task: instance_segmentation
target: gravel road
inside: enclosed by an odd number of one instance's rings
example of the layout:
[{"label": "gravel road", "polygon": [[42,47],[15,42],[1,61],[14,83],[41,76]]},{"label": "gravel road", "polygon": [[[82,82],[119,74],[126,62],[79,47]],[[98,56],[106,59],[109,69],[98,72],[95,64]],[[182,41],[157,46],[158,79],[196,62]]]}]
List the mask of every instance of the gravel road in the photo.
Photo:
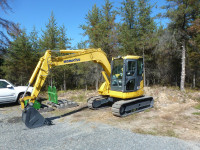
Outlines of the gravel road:
[{"label": "gravel road", "polygon": [[136,134],[130,131],[117,128],[105,124],[95,123],[90,123],[85,121],[73,122],[70,121],[70,116],[67,116],[53,120],[54,125],[50,126],[46,126],[34,129],[28,129],[21,121],[20,111],[16,112],[10,112],[5,114],[0,109],[0,150],[26,150],[24,149],[32,150],[36,150],[40,149],[45,150],[61,150],[59,149],[83,150],[87,149],[94,150],[126,150],[200,150],[200,143],[196,143],[191,141],[186,141],[175,138],[169,137],[156,136],[148,135]]}]

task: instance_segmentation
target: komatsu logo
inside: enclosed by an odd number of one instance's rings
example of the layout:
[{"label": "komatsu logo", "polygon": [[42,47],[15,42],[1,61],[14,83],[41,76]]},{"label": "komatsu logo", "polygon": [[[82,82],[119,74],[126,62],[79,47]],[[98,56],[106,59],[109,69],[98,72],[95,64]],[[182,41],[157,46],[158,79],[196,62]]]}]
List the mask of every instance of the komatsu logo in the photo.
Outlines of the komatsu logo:
[{"label": "komatsu logo", "polygon": [[74,59],[64,60],[64,63],[76,62],[80,61],[80,58],[75,59],[77,58]]}]

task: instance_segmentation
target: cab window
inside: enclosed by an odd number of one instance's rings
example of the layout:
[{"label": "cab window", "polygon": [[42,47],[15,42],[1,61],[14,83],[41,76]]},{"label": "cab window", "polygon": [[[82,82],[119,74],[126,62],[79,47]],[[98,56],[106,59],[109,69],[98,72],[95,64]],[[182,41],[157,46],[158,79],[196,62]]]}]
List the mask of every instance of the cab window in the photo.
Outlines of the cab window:
[{"label": "cab window", "polygon": [[140,77],[141,76],[143,72],[143,59],[141,57],[139,60],[138,58],[137,67],[138,68],[137,73]]},{"label": "cab window", "polygon": [[122,86],[123,72],[123,59],[115,59],[114,61],[113,59],[113,64],[112,69],[113,67],[112,71],[111,78],[111,89],[115,91],[120,91],[122,90]]},{"label": "cab window", "polygon": [[133,76],[135,74],[136,70],[136,61],[128,61],[128,66],[126,75],[129,76]]}]

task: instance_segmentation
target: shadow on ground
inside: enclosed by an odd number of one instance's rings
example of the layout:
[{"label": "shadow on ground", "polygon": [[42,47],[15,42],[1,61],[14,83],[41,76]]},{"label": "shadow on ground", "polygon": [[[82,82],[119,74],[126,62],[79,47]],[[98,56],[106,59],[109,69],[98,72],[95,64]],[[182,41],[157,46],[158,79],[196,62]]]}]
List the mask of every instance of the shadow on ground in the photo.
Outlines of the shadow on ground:
[{"label": "shadow on ground", "polygon": [[9,107],[11,107],[19,105],[19,104],[15,102],[13,103],[0,104],[0,108]]},{"label": "shadow on ground", "polygon": [[53,117],[47,118],[48,120],[52,121],[56,119],[57,119],[71,115],[84,110],[88,108],[88,106],[84,106],[80,108],[67,113],[65,113],[65,114]]}]

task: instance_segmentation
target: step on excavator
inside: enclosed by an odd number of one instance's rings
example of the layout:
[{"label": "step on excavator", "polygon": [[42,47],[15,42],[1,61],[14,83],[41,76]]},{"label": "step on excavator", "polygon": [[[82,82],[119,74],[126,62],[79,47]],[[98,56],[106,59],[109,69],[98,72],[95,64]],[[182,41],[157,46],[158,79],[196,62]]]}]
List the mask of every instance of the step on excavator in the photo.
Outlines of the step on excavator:
[{"label": "step on excavator", "polygon": [[[139,56],[128,55],[123,57],[119,56],[115,58],[112,58],[111,65],[110,64],[105,53],[100,49],[80,49],[76,50],[47,50],[42,58],[41,57],[29,81],[29,86],[33,85],[33,90],[31,96],[26,96],[26,91],[20,100],[21,102],[22,116],[22,120],[28,128],[34,128],[39,127],[45,125],[50,125],[51,121],[43,117],[33,106],[40,91],[49,73],[51,68],[62,65],[67,65],[91,61],[97,63],[101,65],[103,69],[102,74],[105,80],[100,87],[98,91],[99,96],[92,97],[88,99],[88,107],[91,109],[98,109],[107,106],[112,106],[112,112],[114,116],[122,117],[153,107],[154,102],[153,97],[149,96],[144,96],[143,75],[143,58]],[[60,53],[63,55],[57,57],[53,56],[53,53]]]}]

